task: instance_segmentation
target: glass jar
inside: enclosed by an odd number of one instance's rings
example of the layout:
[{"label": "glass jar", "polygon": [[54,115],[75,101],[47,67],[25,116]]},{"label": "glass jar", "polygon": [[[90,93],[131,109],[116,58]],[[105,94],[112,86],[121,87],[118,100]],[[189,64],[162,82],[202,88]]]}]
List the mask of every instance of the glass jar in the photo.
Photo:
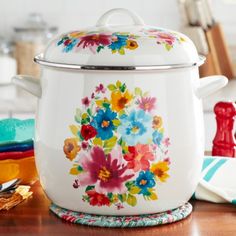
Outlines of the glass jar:
[{"label": "glass jar", "polygon": [[13,43],[8,40],[7,39],[0,36],[0,84],[9,84],[11,81],[12,75],[13,77],[16,73],[16,60],[12,57],[13,47]]},{"label": "glass jar", "polygon": [[34,56],[43,50],[45,46],[48,41],[53,35],[57,33],[57,27],[49,27],[43,19],[41,15],[37,13],[33,13],[29,15],[29,16],[24,26],[14,27],[15,35],[15,57],[17,61],[17,73],[20,74],[31,75],[35,77],[39,77],[40,71],[38,65],[35,63],[33,61]]}]

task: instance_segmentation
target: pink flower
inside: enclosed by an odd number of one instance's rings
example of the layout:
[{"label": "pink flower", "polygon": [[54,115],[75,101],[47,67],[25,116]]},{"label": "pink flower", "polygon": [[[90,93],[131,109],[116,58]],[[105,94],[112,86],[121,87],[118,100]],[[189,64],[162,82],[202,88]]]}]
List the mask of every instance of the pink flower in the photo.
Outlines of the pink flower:
[{"label": "pink flower", "polygon": [[82,149],[85,149],[83,150],[87,149],[89,144],[88,143],[88,142],[83,141],[81,145]]},{"label": "pink flower", "polygon": [[118,211],[119,210],[124,208],[124,207],[121,203],[117,203],[116,206]]},{"label": "pink flower", "polygon": [[92,35],[87,35],[80,38],[80,42],[77,45],[77,47],[90,48],[90,50],[94,52],[94,48],[97,48],[99,46],[106,46],[111,44],[111,35],[103,34],[90,34]]},{"label": "pink flower", "polygon": [[156,98],[152,97],[142,97],[139,101],[138,99],[139,107],[140,108],[144,110],[144,111],[148,111],[149,113],[153,108],[154,110],[155,106]]},{"label": "pink flower", "polygon": [[126,191],[125,182],[129,179],[134,176],[133,172],[128,170],[128,167],[122,161],[122,152],[120,148],[112,150],[109,154],[105,155],[104,151],[100,147],[96,146],[88,153],[83,153],[81,156],[81,164],[83,171],[79,176],[79,184],[82,186],[95,185],[95,191],[99,193],[107,193],[112,192],[123,193]]},{"label": "pink flower", "polygon": [[166,138],[163,140],[163,143],[167,148],[170,144],[170,138]]},{"label": "pink flower", "polygon": [[89,106],[90,102],[89,98],[88,97],[84,97],[82,100],[82,104],[86,106],[86,107]]},{"label": "pink flower", "polygon": [[102,92],[100,93],[105,93],[106,91],[106,89],[103,84],[99,84],[99,86],[96,86],[96,88],[95,92],[99,93]]},{"label": "pink flower", "polygon": [[136,146],[130,146],[128,147],[129,153],[128,153],[124,155],[124,159],[128,162],[128,168],[134,170],[132,171],[136,172],[140,170],[147,170],[150,168],[150,164],[149,161],[151,161],[155,159],[155,157],[152,149],[151,146],[150,146],[146,144],[145,145],[141,144],[137,144]]},{"label": "pink flower", "polygon": [[168,33],[160,32],[156,34],[157,38],[157,43],[166,43],[170,45],[174,45],[173,44],[175,40],[175,37]]}]

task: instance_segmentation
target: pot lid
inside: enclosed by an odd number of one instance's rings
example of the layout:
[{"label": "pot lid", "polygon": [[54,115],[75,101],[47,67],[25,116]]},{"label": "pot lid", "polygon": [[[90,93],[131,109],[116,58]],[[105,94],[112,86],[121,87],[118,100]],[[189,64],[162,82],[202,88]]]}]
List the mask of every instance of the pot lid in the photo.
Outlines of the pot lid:
[{"label": "pot lid", "polygon": [[[160,69],[164,69],[194,66],[202,64],[204,60],[199,57],[195,46],[191,40],[185,35],[178,32],[162,28],[145,25],[142,19],[135,13],[129,10],[120,8],[110,10],[101,16],[94,27],[74,31],[63,34],[51,41],[47,47],[44,53],[36,57],[34,61],[47,66],[53,66],[72,69],[94,69],[101,68],[105,69],[114,68],[122,69],[139,68],[146,68],[153,66]],[[133,25],[110,25],[109,22],[112,15],[118,13],[127,14],[133,19]]]}]

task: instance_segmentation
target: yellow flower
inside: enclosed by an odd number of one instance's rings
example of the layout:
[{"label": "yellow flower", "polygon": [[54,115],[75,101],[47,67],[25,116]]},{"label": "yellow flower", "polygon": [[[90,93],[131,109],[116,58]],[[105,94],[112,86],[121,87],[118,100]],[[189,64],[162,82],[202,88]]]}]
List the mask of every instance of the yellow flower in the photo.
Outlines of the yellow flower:
[{"label": "yellow flower", "polygon": [[133,40],[127,40],[127,43],[126,48],[131,49],[129,50],[133,50],[137,48],[138,46],[137,42]]},{"label": "yellow flower", "polygon": [[64,154],[65,152],[67,158],[72,161],[76,156],[77,154],[80,150],[81,149],[79,145],[78,147],[77,140],[76,138],[69,138],[64,141],[64,148],[63,146]]},{"label": "yellow flower", "polygon": [[127,89],[125,93],[121,93],[120,91],[113,91],[111,95],[111,99],[112,109],[118,112],[125,108],[126,105],[131,101],[132,97],[132,96],[129,92]]},{"label": "yellow flower", "polygon": [[73,38],[77,38],[81,37],[85,35],[85,32],[75,31],[76,32],[72,32],[68,35]]},{"label": "yellow flower", "polygon": [[113,203],[117,203],[119,200],[119,199],[117,194],[113,194],[113,198],[112,199]]},{"label": "yellow flower", "polygon": [[154,116],[153,119],[153,124],[152,122],[153,126],[151,126],[155,129],[157,129],[161,128],[162,124],[163,124],[162,119],[160,116]]},{"label": "yellow flower", "polygon": [[168,169],[169,171],[168,162],[166,161],[160,161],[157,163],[152,165],[150,171],[151,169],[151,173],[152,171],[156,177],[158,177],[161,182],[165,182],[168,177],[169,179],[169,175],[167,173]]}]

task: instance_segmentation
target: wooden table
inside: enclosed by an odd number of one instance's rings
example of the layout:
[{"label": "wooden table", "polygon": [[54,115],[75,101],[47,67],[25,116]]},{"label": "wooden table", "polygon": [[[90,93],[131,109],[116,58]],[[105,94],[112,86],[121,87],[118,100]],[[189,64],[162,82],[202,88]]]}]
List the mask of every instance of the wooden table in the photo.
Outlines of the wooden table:
[{"label": "wooden table", "polygon": [[220,236],[227,235],[236,235],[236,207],[229,204],[215,204],[199,201],[193,201],[191,202],[194,208],[193,213],[186,219],[172,224],[160,226],[143,228],[138,228],[124,229],[91,227],[72,224],[62,221],[49,211],[49,206],[50,202],[45,195],[38,181],[32,188],[34,193],[32,197],[8,212],[0,212],[0,235],[15,235],[13,236],[20,235],[24,236],[31,235],[35,236],[40,235],[46,236],[51,235],[55,236],[66,235],[71,236],[75,235],[80,236],[86,235],[87,236],[93,235],[104,236],[120,236],[124,235],[133,236],[138,236],[142,235],[151,236],[157,235],[164,236],[166,235],[171,236],[178,236],[189,235],[193,236],[208,235]]}]

